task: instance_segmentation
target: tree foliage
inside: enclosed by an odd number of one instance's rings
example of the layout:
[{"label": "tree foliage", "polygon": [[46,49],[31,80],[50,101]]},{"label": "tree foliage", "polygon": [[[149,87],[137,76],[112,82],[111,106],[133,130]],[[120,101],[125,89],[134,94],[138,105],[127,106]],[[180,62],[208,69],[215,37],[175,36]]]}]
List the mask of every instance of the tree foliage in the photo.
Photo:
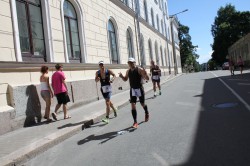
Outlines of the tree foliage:
[{"label": "tree foliage", "polygon": [[[186,65],[188,66],[192,65],[192,66],[196,67],[198,62],[196,61],[199,57],[198,53],[197,55],[196,53],[197,49],[196,51],[197,46],[195,46],[192,44],[191,37],[189,33],[189,27],[184,25],[182,25],[179,21],[179,25],[178,36],[180,41],[179,46],[180,46],[180,50],[181,60],[182,66]],[[196,71],[196,68],[195,69]]]},{"label": "tree foliage", "polygon": [[216,63],[220,65],[225,61],[226,61],[226,57],[228,54],[228,48],[234,43],[242,37],[250,32],[250,12],[242,12],[236,11],[235,7],[230,4],[228,4],[224,7],[220,7],[215,18],[214,23],[212,26],[211,31],[214,41],[212,45],[211,45],[213,50],[212,57],[212,58]]}]

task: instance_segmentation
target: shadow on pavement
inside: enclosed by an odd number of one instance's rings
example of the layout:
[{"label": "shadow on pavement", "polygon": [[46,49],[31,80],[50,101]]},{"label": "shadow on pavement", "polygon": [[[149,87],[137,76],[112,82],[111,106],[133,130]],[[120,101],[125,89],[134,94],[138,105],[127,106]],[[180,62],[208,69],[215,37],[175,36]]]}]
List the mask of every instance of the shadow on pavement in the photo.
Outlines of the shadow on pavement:
[{"label": "shadow on pavement", "polygon": [[83,121],[75,123],[69,123],[62,126],[58,127],[58,129],[63,129],[64,128],[71,127],[75,126],[82,125],[82,130],[85,128],[87,128],[91,125],[93,124],[93,120],[87,120]]},{"label": "shadow on pavement", "polygon": [[[196,134],[193,143],[190,156],[186,162],[177,166],[241,166],[250,164],[250,113],[239,99],[235,97],[229,89],[217,78],[206,79],[203,90],[203,94],[193,97],[201,97],[202,99],[200,114],[199,114]],[[247,73],[242,76],[241,75],[218,77],[223,80],[242,97],[248,104],[250,100],[250,95],[246,94],[246,90],[250,91],[249,86],[239,86],[240,79],[250,79],[250,74]],[[238,103],[237,106],[229,108],[217,108],[212,106],[221,103]],[[238,83],[235,79],[238,79]]]},{"label": "shadow on pavement", "polygon": [[[135,130],[137,129],[130,127],[117,131],[115,131],[99,135],[95,135],[93,134],[77,142],[78,145],[81,145],[94,140],[104,140],[99,143],[100,144],[102,144],[107,142],[108,141],[109,141],[114,138],[120,135],[123,135],[118,133],[120,132],[129,133],[136,131]],[[141,124],[144,123],[143,121],[138,124],[139,125]],[[93,126],[96,127],[96,125]]]}]

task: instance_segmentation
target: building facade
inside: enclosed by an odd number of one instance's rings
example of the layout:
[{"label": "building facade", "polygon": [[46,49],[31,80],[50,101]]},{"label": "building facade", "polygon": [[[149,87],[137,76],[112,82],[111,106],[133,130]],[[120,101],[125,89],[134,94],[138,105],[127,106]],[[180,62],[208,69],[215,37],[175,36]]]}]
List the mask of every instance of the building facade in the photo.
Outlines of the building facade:
[{"label": "building facade", "polygon": [[[139,65],[144,67],[149,71],[150,60],[153,60],[162,68],[162,76],[181,72],[180,55],[178,41],[172,38],[178,33],[176,24],[172,24],[169,17],[167,0],[54,0],[0,0],[0,101],[0,121],[5,124],[0,130],[3,133],[19,126],[24,122],[15,120],[29,115],[36,116],[35,109],[39,112],[45,107],[39,93],[39,83],[40,69],[41,65],[46,65],[50,67],[50,76],[54,71],[54,65],[61,62],[64,66],[64,71],[66,75],[72,103],[83,103],[92,101],[97,99],[98,95],[99,85],[95,84],[94,79],[95,73],[98,68],[97,62],[103,60],[108,68],[112,69],[115,73],[127,71],[127,57],[134,57]],[[117,79],[113,87],[123,86],[125,91],[129,86],[118,79]],[[117,89],[113,93],[120,93]],[[34,106],[34,102],[39,104]]]}]

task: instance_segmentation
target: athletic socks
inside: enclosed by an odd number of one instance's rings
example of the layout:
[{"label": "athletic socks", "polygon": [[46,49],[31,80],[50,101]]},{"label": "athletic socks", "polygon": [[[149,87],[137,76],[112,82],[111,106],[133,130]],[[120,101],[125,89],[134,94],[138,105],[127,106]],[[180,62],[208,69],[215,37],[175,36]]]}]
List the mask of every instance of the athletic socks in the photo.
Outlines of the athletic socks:
[{"label": "athletic socks", "polygon": [[132,115],[135,123],[137,123],[137,111],[135,110],[130,111],[132,112]]}]

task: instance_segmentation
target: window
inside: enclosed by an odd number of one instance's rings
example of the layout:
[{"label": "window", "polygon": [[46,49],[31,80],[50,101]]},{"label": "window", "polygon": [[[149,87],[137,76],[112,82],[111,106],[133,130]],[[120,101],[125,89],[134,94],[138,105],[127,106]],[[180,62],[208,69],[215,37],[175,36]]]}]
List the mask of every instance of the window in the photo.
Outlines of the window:
[{"label": "window", "polygon": [[157,21],[157,27],[158,31],[160,31],[159,26],[159,18],[157,13],[156,17]]},{"label": "window", "polygon": [[164,66],[164,59],[163,54],[162,47],[161,45],[160,50],[161,58],[162,66]]},{"label": "window", "polygon": [[146,0],[144,0],[144,7],[145,19],[147,23],[148,21],[148,16],[147,5]]},{"label": "window", "polygon": [[156,64],[159,65],[159,60],[158,49],[158,45],[156,41],[155,44],[155,52],[156,60]]},{"label": "window", "polygon": [[141,61],[141,65],[144,66],[146,65],[145,53],[144,44],[144,38],[142,34],[140,36],[140,45],[141,43],[140,48]]},{"label": "window", "polygon": [[162,8],[163,12],[164,11],[164,7],[163,0],[161,0],[161,3],[160,1]]},{"label": "window", "polygon": [[150,39],[148,41],[149,53],[150,61],[153,60],[153,56],[152,47],[152,43]]},{"label": "window", "polygon": [[124,4],[128,6],[129,5],[128,0],[121,0]]},{"label": "window", "polygon": [[113,24],[111,20],[109,20],[108,25],[108,29],[109,39],[110,49],[112,61],[113,64],[118,64],[118,56],[117,45],[116,36],[116,32]]},{"label": "window", "polygon": [[168,15],[167,8],[167,3],[165,1],[165,7],[166,17]]},{"label": "window", "polygon": [[163,35],[164,33],[163,20],[161,20],[161,31]]},{"label": "window", "polygon": [[167,65],[167,59],[166,48],[164,50],[164,54],[166,62],[166,67]]},{"label": "window", "polygon": [[131,35],[132,37],[130,30],[131,29],[127,29],[127,34],[126,32],[127,40],[127,45],[128,53],[128,57],[134,57],[133,50],[132,38]]},{"label": "window", "polygon": [[40,0],[16,0],[17,15],[19,34],[20,42],[20,46],[23,59],[23,61],[46,61],[44,34],[42,17],[42,13]]},{"label": "window", "polygon": [[66,35],[67,51],[70,62],[80,62],[81,60],[81,55],[80,57],[81,52],[80,47],[79,34],[77,17],[75,9],[71,3],[67,0],[65,0],[64,3],[64,15],[65,27]]},{"label": "window", "polygon": [[151,10],[151,14],[152,26],[155,27],[154,18],[154,13],[152,7]]}]

